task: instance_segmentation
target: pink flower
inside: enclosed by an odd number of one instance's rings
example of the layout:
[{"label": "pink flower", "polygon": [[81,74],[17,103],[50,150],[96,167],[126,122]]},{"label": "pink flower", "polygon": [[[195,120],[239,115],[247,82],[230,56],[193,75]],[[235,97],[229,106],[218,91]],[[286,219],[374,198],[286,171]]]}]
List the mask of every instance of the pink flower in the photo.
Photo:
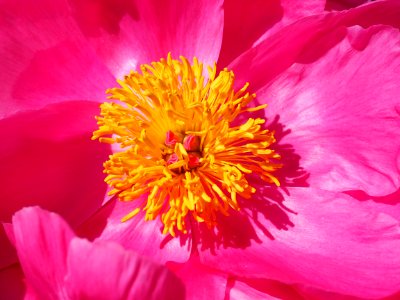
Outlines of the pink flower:
[{"label": "pink flower", "polygon": [[[133,252],[124,250],[120,245],[112,242],[96,242],[92,243],[84,239],[78,238],[67,224],[59,215],[45,211],[36,207],[31,208],[25,208],[15,214],[11,231],[18,254],[20,263],[25,276],[27,287],[26,299],[184,299],[184,288],[181,282],[169,271],[165,267],[156,265]],[[2,293],[2,297],[9,299],[7,295]]]},{"label": "pink flower", "polygon": [[[400,283],[399,228],[399,89],[396,76],[399,70],[399,20],[400,6],[398,1],[378,1],[348,11],[323,14],[325,1],[310,1],[305,4],[293,1],[225,1],[174,1],[170,6],[157,1],[128,2],[90,1],[42,1],[33,5],[27,0],[23,7],[7,1],[2,6],[2,16],[7,29],[1,34],[4,41],[2,89],[3,136],[7,141],[7,147],[1,155],[4,163],[3,187],[2,221],[9,222],[13,212],[25,205],[36,203],[61,214],[82,236],[118,242],[124,247],[168,266],[184,281],[189,298],[200,298],[205,293],[216,299],[230,298],[342,299],[349,297],[372,299],[395,295]],[[280,188],[250,178],[258,192],[247,201],[240,200],[241,211],[230,211],[230,217],[217,215],[217,226],[210,230],[196,223],[188,227],[189,233],[175,238],[163,235],[160,219],[145,223],[143,211],[124,224],[119,220],[138,207],[136,201],[123,203],[112,200],[82,225],[83,221],[100,206],[105,187],[101,184],[100,166],[109,150],[98,143],[88,141],[95,127],[92,117],[98,114],[96,101],[104,103],[104,91],[115,86],[114,77],[121,78],[140,65],[165,58],[169,52],[191,58],[195,56],[208,65],[217,61],[219,70],[226,66],[235,73],[235,87],[240,88],[248,81],[260,104],[268,103],[268,107],[256,116],[266,119],[277,140],[271,147],[281,158],[282,168],[274,172],[281,184]],[[1,257],[8,262],[13,261],[11,254]],[[11,274],[10,268],[1,273]]]}]

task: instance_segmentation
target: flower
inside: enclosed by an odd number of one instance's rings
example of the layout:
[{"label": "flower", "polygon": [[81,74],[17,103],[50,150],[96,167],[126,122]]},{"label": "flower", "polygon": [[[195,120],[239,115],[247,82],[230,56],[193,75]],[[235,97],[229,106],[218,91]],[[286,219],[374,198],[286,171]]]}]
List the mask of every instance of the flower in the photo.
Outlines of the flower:
[{"label": "flower", "polygon": [[141,205],[124,217],[123,221],[129,220],[142,210],[146,211],[146,220],[153,220],[160,215],[165,228],[163,232],[176,236],[176,230],[187,234],[186,220],[191,219],[203,223],[210,227],[216,225],[217,214],[229,215],[229,208],[240,210],[237,197],[249,199],[257,191],[250,184],[245,175],[257,175],[270,184],[280,184],[277,178],[271,173],[281,165],[273,161],[281,157],[268,147],[275,142],[273,134],[260,126],[266,122],[261,118],[250,118],[243,124],[234,124],[243,113],[261,110],[267,105],[251,108],[246,107],[255,96],[248,93],[245,86],[237,92],[233,91],[234,77],[233,72],[224,70],[216,77],[216,67],[209,69],[208,80],[203,77],[203,65],[195,59],[192,66],[184,57],[181,61],[172,59],[170,54],[167,60],[141,66],[143,74],[132,72],[121,84],[121,88],[109,89],[110,98],[121,100],[122,104],[114,103],[104,103],[101,107],[101,115],[98,119],[99,130],[95,131],[93,138],[109,144],[119,143],[121,149],[105,163],[106,182],[114,188],[109,194],[116,195],[123,201],[139,200],[142,195],[148,195]]},{"label": "flower", "polygon": [[45,211],[37,207],[29,207],[17,212],[13,218],[12,234],[27,284],[27,298],[32,299],[184,299],[184,288],[181,282],[169,271],[164,267],[158,266],[130,251],[125,251],[120,245],[110,242],[92,242],[76,237],[72,230],[59,215]]},{"label": "flower", "polygon": [[[257,95],[248,107],[268,104],[267,108],[251,115],[267,120],[266,127],[277,141],[267,146],[280,156],[281,167],[272,172],[282,187],[263,183],[254,177],[247,180],[257,190],[247,202],[238,197],[241,211],[231,209],[228,217],[217,214],[211,231],[201,223],[191,223],[174,238],[162,233],[163,223],[158,219],[145,223],[144,211],[137,210],[139,201],[122,203],[112,199],[84,224],[78,224],[99,205],[95,199],[76,224],[78,234],[94,239],[118,242],[125,248],[164,263],[184,281],[188,297],[201,297],[205,291],[214,298],[263,298],[268,297],[317,299],[355,297],[366,299],[387,297],[398,292],[400,276],[398,225],[399,154],[399,107],[396,74],[399,67],[399,3],[395,1],[378,1],[346,11],[325,13],[323,0],[299,4],[289,1],[252,2],[230,1],[207,1],[162,3],[157,1],[127,2],[104,2],[71,1],[71,6],[53,1],[19,10],[18,5],[7,2],[6,24],[11,24],[5,39],[14,51],[6,51],[4,84],[5,102],[1,107],[5,115],[27,109],[33,110],[3,119],[6,128],[18,125],[29,132],[38,118],[43,126],[32,128],[33,132],[67,141],[66,145],[75,145],[70,139],[74,132],[89,138],[96,125],[88,116],[97,114],[94,103],[69,102],[73,100],[91,99],[104,103],[102,92],[115,86],[113,77],[122,78],[141,65],[159,61],[171,52],[172,57],[196,57],[207,66],[217,63],[217,71],[226,68],[235,74],[234,92],[250,82],[249,91]],[[93,156],[89,154],[80,161],[69,161],[62,169],[71,170],[73,181],[56,191],[80,191],[74,185],[84,183],[85,191],[98,191],[98,175],[87,161]],[[39,113],[53,108],[57,113],[63,106],[66,112],[53,115],[54,122],[61,122],[60,129],[49,128]],[[171,129],[165,144],[185,144],[184,139],[195,139],[195,135],[181,136]],[[164,158],[172,165],[184,159],[172,147]],[[17,37],[29,37],[32,31],[39,36],[21,44]],[[106,149],[93,141],[91,154]],[[125,222],[120,221],[131,212],[137,212],[136,216]],[[43,177],[26,175],[34,184]],[[72,204],[65,214],[80,210]],[[53,161],[64,161],[55,150]],[[5,166],[15,167],[17,156]],[[22,164],[24,171],[39,169]],[[86,203],[78,192],[77,204]],[[188,154],[186,164],[179,168],[191,168]],[[34,30],[24,31],[31,23],[35,25]],[[7,17],[18,11],[19,19]],[[28,134],[8,134],[9,138]],[[113,148],[116,157],[123,152]],[[89,170],[95,175],[80,173]],[[101,164],[99,156],[94,161]]]}]

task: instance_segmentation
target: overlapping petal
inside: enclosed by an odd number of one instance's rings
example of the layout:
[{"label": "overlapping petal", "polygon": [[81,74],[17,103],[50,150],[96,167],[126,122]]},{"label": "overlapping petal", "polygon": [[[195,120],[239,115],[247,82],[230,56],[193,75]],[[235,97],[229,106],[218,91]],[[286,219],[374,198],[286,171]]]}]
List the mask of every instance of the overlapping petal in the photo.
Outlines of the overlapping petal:
[{"label": "overlapping petal", "polygon": [[[151,258],[161,263],[165,263],[168,261],[183,262],[187,261],[190,255],[190,247],[189,237],[185,237],[183,241],[162,234],[162,224],[160,220],[152,221],[145,221],[143,213],[126,222],[121,222],[121,219],[137,207],[140,200],[129,202],[121,202],[114,198],[96,214],[87,221],[79,230],[80,235],[86,236],[90,236],[99,240],[106,240],[118,242],[127,249],[132,250],[140,254]],[[100,228],[96,229],[99,224],[101,224]]]},{"label": "overlapping petal", "polygon": [[76,237],[66,222],[57,215],[38,208],[25,208],[16,214],[13,219],[13,226],[17,251],[28,286],[38,299],[130,299],[134,298],[149,299],[184,299],[184,289],[179,280],[164,267],[155,265],[132,252],[127,251],[119,245],[109,242],[92,243]]},{"label": "overlapping petal", "polygon": [[[252,79],[260,102],[270,104],[265,112],[271,122],[278,120],[290,133],[283,137],[282,143],[291,145],[301,157],[302,167],[310,173],[309,185],[334,191],[361,190],[372,196],[387,195],[396,192],[400,187],[399,162],[400,145],[399,140],[399,102],[397,97],[399,89],[394,76],[400,70],[399,34],[397,30],[382,26],[365,29],[358,27],[345,27],[343,22],[355,23],[351,16],[344,14],[332,15],[306,19],[286,28],[287,35],[283,38],[275,36],[251,50],[236,61],[233,66],[239,78]],[[277,60],[278,53],[270,52],[282,43],[292,43],[292,47]],[[362,18],[362,14],[353,13],[355,18]],[[306,33],[302,39],[297,37]],[[365,9],[365,14],[371,12]]]},{"label": "overlapping petal", "polygon": [[[98,104],[93,102],[75,101],[50,105],[38,110],[22,112],[1,120],[1,134],[7,142],[0,149],[0,161],[2,165],[0,173],[1,180],[2,198],[0,202],[0,222],[10,222],[13,213],[26,206],[37,205],[60,214],[74,227],[80,224],[101,206],[106,190],[106,186],[103,182],[102,169],[101,165],[109,153],[108,149],[90,141],[91,133],[96,125],[94,116],[98,111]],[[5,266],[16,261],[13,249],[1,230],[0,246],[2,250],[0,256],[1,266]]]}]

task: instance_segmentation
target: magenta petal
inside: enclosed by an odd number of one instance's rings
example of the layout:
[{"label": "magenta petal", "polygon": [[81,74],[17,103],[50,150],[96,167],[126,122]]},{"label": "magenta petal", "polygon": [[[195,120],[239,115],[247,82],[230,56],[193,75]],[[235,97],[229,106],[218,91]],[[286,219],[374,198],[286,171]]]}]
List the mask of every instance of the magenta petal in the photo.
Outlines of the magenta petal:
[{"label": "magenta petal", "polygon": [[9,115],[20,110],[41,108],[46,104],[69,100],[81,99],[99,101],[105,100],[104,91],[114,83],[113,77],[106,67],[99,61],[95,53],[80,31],[75,21],[70,15],[70,10],[65,1],[55,0],[56,1],[42,0],[34,2],[23,0],[18,2],[12,1],[3,1],[0,5],[0,13],[1,25],[0,38],[1,42],[0,55],[2,62],[0,66],[0,80],[1,84],[0,95],[2,102],[0,109],[0,116]]},{"label": "magenta petal", "polygon": [[63,283],[67,268],[66,261],[69,244],[74,236],[74,234],[66,222],[57,215],[43,210],[37,207],[30,207],[23,209],[14,215],[13,220],[13,225],[17,251],[23,271],[28,282],[37,295],[44,299],[59,299],[63,293]]},{"label": "magenta petal", "polygon": [[323,0],[300,1],[290,0],[268,0],[270,1],[258,0],[249,1],[241,0],[228,0],[224,2],[224,32],[220,58],[218,63],[221,68],[225,67],[234,59],[246,50],[250,48],[256,43],[260,42],[285,25],[289,24],[303,17],[323,12],[325,4]]},{"label": "magenta petal", "polygon": [[57,212],[62,216],[73,226],[78,225],[100,207],[107,187],[103,181],[102,164],[106,159],[109,151],[108,147],[90,140],[92,132],[96,127],[94,116],[99,113],[98,103],[77,101],[56,104],[48,106],[40,110],[20,113],[0,121],[0,133],[4,141],[0,151],[0,162],[2,167],[0,171],[0,185],[3,199],[0,203],[0,221],[9,222],[13,213],[25,206],[38,205],[46,209]]},{"label": "magenta petal", "polygon": [[222,1],[212,1],[204,0],[196,1],[174,0],[168,2],[159,0],[139,1],[104,0],[95,2],[86,0],[73,0],[72,7],[76,18],[82,30],[94,46],[98,54],[118,77],[125,75],[131,70],[137,68],[139,64],[157,61],[171,52],[174,57],[183,55],[191,59],[195,56],[208,64],[213,63],[218,59],[222,39],[223,21]]},{"label": "magenta petal", "polygon": [[184,299],[185,292],[183,284],[167,269],[161,265],[157,265],[140,257],[133,252],[124,250],[120,245],[109,242],[96,242],[92,244],[85,240],[74,238],[71,243],[68,256],[68,273],[66,277],[66,286],[69,296],[73,299],[114,299],[118,300],[127,299],[173,299],[175,300]]},{"label": "magenta petal", "polygon": [[342,13],[329,13],[311,16],[301,19],[294,23],[284,27],[261,43],[245,52],[228,66],[235,71],[237,86],[242,87],[244,83],[249,82],[252,89],[256,91],[260,89],[296,62],[304,60],[304,53],[307,49],[309,55],[312,54],[308,59],[315,60],[319,58],[342,39],[345,32],[344,26],[361,25],[359,26],[368,27],[374,25],[384,24],[396,27],[400,27],[400,20],[398,16],[400,12],[400,3],[396,0],[389,0],[376,2]]},{"label": "magenta petal", "polygon": [[[121,222],[121,219],[138,206],[138,202],[122,202],[114,199],[100,210],[97,214],[90,218],[83,226],[80,230],[81,235],[95,237],[99,240],[107,240],[117,242],[127,249],[132,250],[141,255],[150,258],[154,261],[162,264],[168,261],[184,262],[189,258],[190,252],[190,245],[187,240],[185,245],[179,238],[174,238],[162,234],[162,224],[158,219],[154,221],[145,221],[143,212],[125,222]],[[96,231],[96,225],[101,229],[97,228],[97,234],[92,233]]]},{"label": "magenta petal", "polygon": [[238,248],[218,248],[213,251],[204,250],[200,252],[202,262],[215,268],[241,276],[275,279],[287,283],[298,283],[337,293],[365,298],[376,298],[388,296],[398,291],[400,284],[400,258],[399,254],[400,242],[399,220],[389,215],[374,209],[373,205],[366,207],[364,203],[342,194],[307,188],[295,188],[288,191],[290,196],[285,197],[287,207],[296,213],[289,216],[293,226],[284,230],[279,230],[266,220],[261,212],[253,226],[257,236],[248,247]]},{"label": "magenta petal", "polygon": [[[321,58],[306,64],[296,63],[270,84],[258,92],[258,99],[271,103],[266,110],[267,117],[271,120],[277,117],[290,133],[283,137],[281,144],[290,144],[301,158],[299,163],[311,175],[308,181],[311,186],[334,191],[361,190],[372,196],[380,196],[393,193],[400,188],[400,102],[398,98],[400,91],[395,74],[400,71],[400,34],[397,30],[379,26],[366,29],[355,27],[349,28],[347,32],[332,32],[332,36],[341,35],[342,40]],[[314,47],[321,49],[328,47],[333,39],[326,36],[314,41]],[[311,45],[302,53],[302,60],[309,60],[315,53]],[[382,47],[388,50],[382,52]]]}]

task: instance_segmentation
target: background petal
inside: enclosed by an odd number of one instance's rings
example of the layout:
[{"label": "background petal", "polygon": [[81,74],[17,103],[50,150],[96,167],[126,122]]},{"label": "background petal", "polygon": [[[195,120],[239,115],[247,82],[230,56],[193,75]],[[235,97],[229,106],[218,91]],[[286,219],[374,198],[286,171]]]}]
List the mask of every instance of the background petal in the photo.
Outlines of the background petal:
[{"label": "background petal", "polygon": [[113,299],[117,300],[128,299],[172,299],[176,300],[185,299],[185,292],[183,284],[166,268],[160,265],[157,265],[145,259],[130,251],[125,251],[119,244],[108,242],[95,242],[94,244],[82,239],[75,238],[71,242],[68,257],[68,274],[66,278],[66,288],[71,299]]},{"label": "background petal", "polygon": [[39,205],[46,209],[57,212],[67,220],[72,226],[76,226],[97,210],[101,206],[106,190],[106,185],[103,181],[102,164],[107,158],[109,147],[94,141],[90,140],[92,131],[97,127],[94,117],[99,111],[98,104],[91,102],[76,101],[51,105],[40,110],[20,113],[0,121],[0,132],[6,142],[2,145],[0,152],[0,160],[2,167],[0,172],[2,197],[0,204],[0,221],[9,223],[13,213],[25,206]]},{"label": "background petal", "polygon": [[[278,230],[262,213],[256,214],[253,224],[258,238],[253,239],[250,246],[241,248],[227,247],[218,247],[212,250],[204,249],[200,252],[201,261],[205,264],[236,275],[251,278],[263,278],[272,279],[291,284],[296,283],[336,293],[370,299],[388,296],[398,291],[400,280],[400,228],[398,219],[374,209],[372,204],[368,208],[361,202],[343,194],[307,188],[290,188],[285,198],[286,206],[295,213],[290,216],[293,226],[284,230]],[[398,211],[398,206],[392,209]],[[232,230],[237,230],[230,225]]]},{"label": "background petal", "polygon": [[3,1],[0,5],[0,22],[2,30],[0,32],[0,54],[2,61],[0,68],[0,80],[1,84],[0,95],[2,102],[0,109],[0,116],[9,115],[20,110],[40,108],[48,104],[62,101],[80,99],[98,101],[103,101],[105,97],[104,93],[105,89],[114,85],[114,78],[108,70],[98,59],[95,53],[82,34],[75,21],[71,16],[69,7],[64,0],[40,0],[35,2],[24,0],[22,1]]},{"label": "background petal", "polygon": [[92,1],[71,0],[71,5],[76,19],[83,32],[93,45],[97,53],[118,78],[128,74],[130,70],[135,69],[141,64],[156,61],[163,57],[165,58],[170,51],[175,58],[182,54],[190,59],[195,56],[207,64],[214,63],[218,58],[222,39],[223,21],[222,0],[214,1],[205,0],[195,1],[175,0],[166,2],[161,0],[139,1],[110,0]]}]

